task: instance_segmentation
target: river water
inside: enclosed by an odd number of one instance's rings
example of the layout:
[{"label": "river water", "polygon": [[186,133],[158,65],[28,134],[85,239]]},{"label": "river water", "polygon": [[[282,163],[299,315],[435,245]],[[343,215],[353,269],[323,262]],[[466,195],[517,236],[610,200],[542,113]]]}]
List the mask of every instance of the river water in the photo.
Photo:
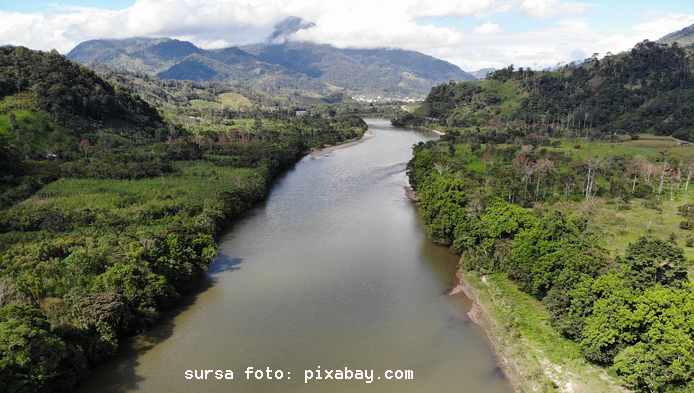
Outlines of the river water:
[{"label": "river water", "polygon": [[[209,268],[202,291],[185,298],[182,305],[169,313],[148,332],[125,341],[117,356],[96,368],[90,378],[78,387],[79,392],[399,392],[511,392],[498,367],[483,333],[464,316],[470,302],[461,295],[446,296],[445,291],[454,285],[455,256],[428,240],[415,206],[405,198],[404,189],[408,182],[404,171],[414,143],[438,138],[432,133],[394,128],[385,120],[368,120],[374,138],[321,157],[306,157],[276,181],[267,200],[243,216],[219,241],[221,257]],[[232,370],[234,379],[216,379],[212,372],[205,379],[186,379],[187,370]],[[413,379],[386,379],[386,371],[412,370]],[[341,370],[343,376],[353,375],[353,379],[325,379],[327,370]],[[262,380],[245,373],[248,367],[262,371]],[[308,369],[314,377],[307,381]],[[366,371],[360,380],[358,370]]]}]

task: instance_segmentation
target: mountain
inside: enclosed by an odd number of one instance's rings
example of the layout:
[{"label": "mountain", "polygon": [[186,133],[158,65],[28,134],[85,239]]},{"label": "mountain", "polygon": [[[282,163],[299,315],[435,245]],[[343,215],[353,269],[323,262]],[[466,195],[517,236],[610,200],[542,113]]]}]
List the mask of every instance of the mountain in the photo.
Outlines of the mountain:
[{"label": "mountain", "polygon": [[288,18],[277,25],[265,43],[251,45],[240,48],[233,47],[219,50],[207,50],[197,47],[189,42],[166,38],[135,38],[123,40],[94,40],[81,43],[67,54],[67,58],[85,64],[96,61],[112,67],[135,72],[143,72],[164,78],[202,82],[209,81],[252,84],[256,89],[266,92],[290,94],[299,93],[326,96],[335,91],[351,94],[362,94],[388,96],[424,96],[436,83],[476,79],[451,63],[417,52],[398,49],[340,49],[333,46],[291,41],[291,36],[299,30],[312,28],[314,24],[299,18]]},{"label": "mountain", "polygon": [[280,65],[294,71],[299,72],[326,83],[359,93],[390,95],[424,95],[433,85],[450,80],[476,80],[473,76],[463,71],[455,65],[418,52],[398,49],[340,49],[330,45],[323,45],[306,42],[296,42],[290,41],[282,44],[258,44],[242,47],[248,52],[255,55],[261,60],[267,63]]},{"label": "mountain", "polygon": [[[96,166],[88,165],[81,167],[59,164],[85,157],[92,151],[106,152],[117,149],[133,152],[147,143],[160,142],[165,138],[178,136],[176,128],[167,126],[157,110],[123,87],[115,87],[97,75],[93,70],[68,60],[56,51],[47,52],[35,51],[22,47],[0,47],[0,209],[24,198],[60,176],[69,176],[94,170]],[[136,176],[127,170],[137,167],[139,158],[126,157],[118,163],[103,164],[97,172],[120,171],[120,176]],[[146,172],[161,167],[147,162]],[[142,156],[148,155],[147,150],[142,152]]]},{"label": "mountain", "polygon": [[686,46],[694,44],[694,24],[677,31],[669,34],[656,41],[659,43],[671,44],[677,42],[681,46]]},{"label": "mountain", "polygon": [[94,40],[81,43],[67,54],[68,59],[84,64],[88,64],[95,61],[109,66],[134,72],[142,72],[168,79],[187,80],[198,82],[212,82],[249,83],[256,89],[267,92],[274,92],[281,89],[287,93],[301,92],[322,95],[329,95],[330,91],[325,84],[302,74],[278,65],[265,63],[249,53],[234,47],[211,51],[199,48],[189,42],[166,38],[134,38],[122,40]]},{"label": "mountain", "polygon": [[316,25],[301,18],[295,17],[289,17],[284,20],[276,25],[275,26],[275,30],[268,39],[268,42],[276,44],[283,43],[293,34],[301,30],[310,29]]},{"label": "mountain", "polygon": [[108,129],[122,138],[138,139],[151,138],[165,125],[157,110],[123,88],[115,87],[98,76],[93,70],[68,60],[56,51],[47,52],[35,51],[22,47],[1,47],[0,52],[0,133],[21,144],[24,154],[30,156],[48,151],[57,152],[75,147],[65,145],[68,141],[81,139]]},{"label": "mountain", "polygon": [[469,73],[479,80],[483,80],[486,79],[487,74],[496,70],[495,68],[484,68],[479,70],[471,72]]},{"label": "mountain", "polygon": [[694,100],[694,78],[687,53],[683,47],[646,41],[639,43],[631,50],[622,54],[587,61],[579,65],[570,65],[551,71],[514,70],[513,65],[490,73],[485,81],[453,83],[444,84],[434,87],[422,106],[413,113],[396,120],[397,125],[409,124],[420,125],[433,118],[439,127],[469,128],[479,133],[490,132],[500,141],[513,141],[518,135],[529,134],[552,136],[567,135],[606,138],[612,138],[618,135],[632,135],[636,138],[641,134],[670,135],[683,140],[694,141],[694,111],[691,104]]}]

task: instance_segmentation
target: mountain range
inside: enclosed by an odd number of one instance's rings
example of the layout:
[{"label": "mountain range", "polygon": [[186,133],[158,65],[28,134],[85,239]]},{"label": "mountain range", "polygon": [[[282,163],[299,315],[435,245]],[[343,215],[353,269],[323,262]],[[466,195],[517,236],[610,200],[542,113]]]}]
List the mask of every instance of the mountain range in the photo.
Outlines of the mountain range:
[{"label": "mountain range", "polygon": [[136,38],[121,40],[97,39],[81,43],[67,54],[68,59],[85,64],[96,61],[112,67],[138,72],[143,72],[164,78],[202,82],[220,82],[247,83],[264,92],[306,93],[324,96],[336,91],[354,95],[377,95],[395,97],[426,95],[433,86],[450,80],[468,81],[477,79],[453,64],[418,52],[398,49],[342,49],[329,45],[292,41],[288,38],[299,29],[310,28],[314,25],[299,18],[289,18],[276,26],[275,32],[263,43],[217,50],[206,50],[198,47],[190,42],[167,38]]},{"label": "mountain range", "polygon": [[659,43],[672,44],[676,42],[681,46],[688,46],[694,44],[694,24],[689,26],[675,32],[668,34],[656,41]]}]

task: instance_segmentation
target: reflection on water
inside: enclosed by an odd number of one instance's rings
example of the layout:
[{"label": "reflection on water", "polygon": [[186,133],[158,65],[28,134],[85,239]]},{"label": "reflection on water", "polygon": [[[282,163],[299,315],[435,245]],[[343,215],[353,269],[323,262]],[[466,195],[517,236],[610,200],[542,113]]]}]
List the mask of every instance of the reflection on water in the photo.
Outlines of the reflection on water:
[{"label": "reflection on water", "polygon": [[[194,391],[217,392],[441,392],[445,391],[502,392],[510,391],[481,332],[464,315],[467,299],[444,295],[452,284],[456,258],[445,249],[431,243],[413,205],[405,199],[403,188],[407,183],[405,168],[413,144],[437,137],[425,132],[395,129],[384,121],[369,121],[376,137],[348,149],[337,150],[324,157],[307,157],[277,180],[267,201],[246,214],[220,240],[221,257],[211,267],[198,293],[187,297],[148,332],[126,341],[118,356],[97,368],[91,378],[80,386],[79,392],[177,392]],[[325,370],[373,370],[373,383],[363,380],[305,379],[307,369],[316,375],[319,368],[325,377]],[[234,380],[215,379],[211,373],[206,380],[185,379],[185,370],[233,370]],[[256,370],[282,370],[283,379],[260,379],[244,374],[248,366]],[[413,370],[413,380],[385,380],[386,370]]]}]

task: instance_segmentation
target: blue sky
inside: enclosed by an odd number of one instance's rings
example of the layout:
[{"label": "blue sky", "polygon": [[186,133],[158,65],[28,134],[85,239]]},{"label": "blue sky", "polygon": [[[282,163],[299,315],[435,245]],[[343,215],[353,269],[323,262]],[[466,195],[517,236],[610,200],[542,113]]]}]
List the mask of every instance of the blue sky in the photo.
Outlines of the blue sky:
[{"label": "blue sky", "polygon": [[104,0],[100,1],[88,0],[54,1],[14,0],[0,0],[0,10],[24,13],[29,13],[42,12],[53,8],[57,5],[67,5],[85,7],[91,7],[114,10],[121,10],[133,5],[136,0]]},{"label": "blue sky", "polygon": [[34,1],[0,0],[0,42],[47,50],[55,48],[65,54],[81,41],[99,38],[126,38],[135,36],[170,37],[187,40],[205,48],[218,48],[262,41],[272,32],[274,24],[289,16],[298,16],[316,23],[316,28],[299,32],[293,39],[327,43],[342,47],[396,47],[420,51],[452,62],[467,70],[511,64],[541,68],[587,57],[593,53],[620,52],[645,39],[653,40],[694,23],[694,1],[676,0],[651,1],[637,0],[627,1],[495,0],[354,0],[337,2],[321,0],[101,0]]}]

